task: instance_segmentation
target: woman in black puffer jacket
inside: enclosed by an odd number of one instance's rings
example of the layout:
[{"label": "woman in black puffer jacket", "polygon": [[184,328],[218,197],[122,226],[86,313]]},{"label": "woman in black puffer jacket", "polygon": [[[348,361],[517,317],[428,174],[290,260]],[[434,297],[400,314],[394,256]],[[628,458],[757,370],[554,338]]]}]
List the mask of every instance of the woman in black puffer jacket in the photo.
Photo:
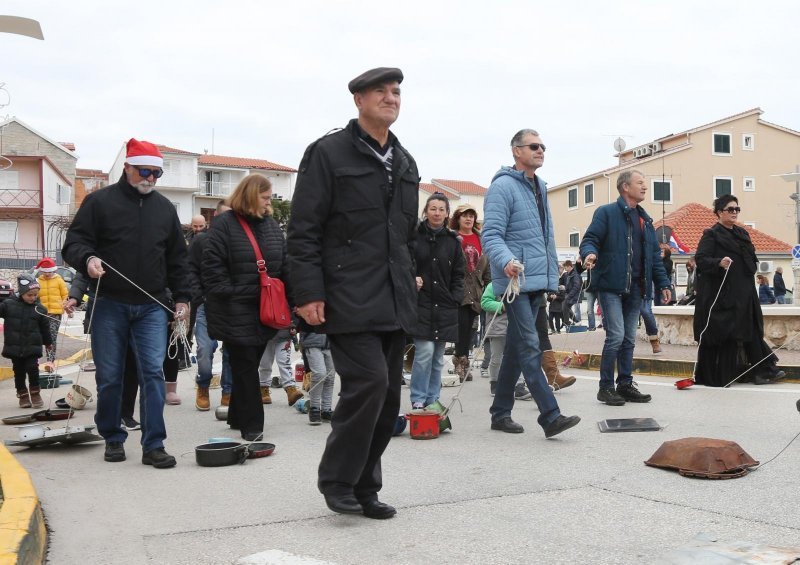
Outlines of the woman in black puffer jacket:
[{"label": "woman in black puffer jacket", "polygon": [[234,429],[240,429],[244,440],[252,441],[263,435],[264,417],[258,373],[259,363],[267,343],[278,331],[261,324],[259,314],[261,288],[254,250],[237,217],[243,217],[252,230],[266,262],[269,276],[286,281],[286,245],[283,233],[271,215],[272,186],[267,178],[259,174],[250,174],[241,181],[229,199],[230,210],[217,217],[208,233],[203,255],[201,276],[206,293],[205,302],[209,337],[223,341],[229,352],[233,379],[227,423]]}]

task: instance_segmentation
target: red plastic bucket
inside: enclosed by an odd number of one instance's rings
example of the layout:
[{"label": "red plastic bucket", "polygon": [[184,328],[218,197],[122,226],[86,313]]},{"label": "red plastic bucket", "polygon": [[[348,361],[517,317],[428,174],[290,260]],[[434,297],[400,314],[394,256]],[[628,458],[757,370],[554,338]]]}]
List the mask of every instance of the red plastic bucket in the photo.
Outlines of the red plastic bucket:
[{"label": "red plastic bucket", "polygon": [[410,434],[412,439],[433,439],[439,437],[439,426],[440,414],[431,411],[422,410],[418,411],[413,411],[407,415]]},{"label": "red plastic bucket", "polygon": [[304,379],[305,372],[303,363],[299,362],[300,363],[296,363],[294,371],[294,378],[296,382],[302,383]]}]

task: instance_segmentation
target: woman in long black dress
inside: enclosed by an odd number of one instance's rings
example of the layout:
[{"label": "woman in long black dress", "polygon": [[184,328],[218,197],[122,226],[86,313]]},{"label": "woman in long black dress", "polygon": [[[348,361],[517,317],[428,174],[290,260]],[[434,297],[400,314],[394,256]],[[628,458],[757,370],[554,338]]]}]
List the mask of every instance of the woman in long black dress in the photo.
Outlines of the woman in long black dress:
[{"label": "woman in long black dress", "polygon": [[740,210],[736,196],[725,194],[714,200],[714,212],[719,219],[717,224],[705,231],[699,243],[695,258],[697,267],[696,300],[694,320],[694,337],[700,342],[695,377],[697,383],[715,387],[724,387],[752,365],[758,364],[736,382],[769,384],[785,375],[776,366],[777,358],[763,339],[763,317],[754,281],[758,260],[748,232],[736,223]]}]

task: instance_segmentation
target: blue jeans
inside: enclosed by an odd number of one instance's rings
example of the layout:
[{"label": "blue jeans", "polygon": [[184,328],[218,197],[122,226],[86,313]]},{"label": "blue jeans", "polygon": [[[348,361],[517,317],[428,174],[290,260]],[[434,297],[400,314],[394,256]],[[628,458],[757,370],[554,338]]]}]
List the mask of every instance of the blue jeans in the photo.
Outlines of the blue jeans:
[{"label": "blue jeans", "polygon": [[506,304],[508,323],[505,349],[497,380],[496,393],[490,411],[493,422],[505,417],[510,417],[514,404],[514,390],[521,371],[526,383],[536,402],[540,412],[538,423],[544,428],[557,419],[561,413],[552,390],[549,386],[541,367],[542,353],[537,331],[536,322],[543,295],[542,291],[534,293],[521,293],[513,302]]},{"label": "blue jeans", "polygon": [[580,299],[579,301],[575,303],[572,307],[573,319],[575,324],[576,323],[577,324],[581,322],[581,304]]},{"label": "blue jeans", "polygon": [[595,308],[596,296],[595,292],[585,291],[585,295],[587,303],[587,315],[588,325],[589,329],[596,329]]},{"label": "blue jeans", "polygon": [[415,353],[410,386],[411,390],[410,395],[412,404],[420,403],[426,406],[438,400],[441,387],[441,374],[444,362],[445,342],[414,339]]},{"label": "blue jeans", "polygon": [[618,372],[617,384],[630,384],[632,380],[632,363],[635,340],[642,300],[639,286],[633,283],[630,294],[621,294],[599,291],[599,299],[603,313],[603,323],[606,333],[606,337],[602,353],[600,372],[600,389],[614,389],[614,380],[615,366]]},{"label": "blue jeans", "polygon": [[776,295],[775,297],[777,305],[778,304],[787,304],[786,297],[785,295],[778,296]]},{"label": "blue jeans", "polygon": [[642,299],[640,309],[640,314],[644,322],[647,336],[658,336],[658,328],[656,320],[652,310],[652,299]]},{"label": "blue jeans", "polygon": [[142,432],[141,444],[144,452],[162,447],[166,434],[163,412],[165,397],[165,384],[162,366],[166,355],[167,337],[167,312],[158,304],[131,305],[101,297],[95,301],[92,325],[92,349],[96,370],[95,374],[98,400],[95,418],[98,433],[108,442],[125,442],[128,433],[121,427],[122,386],[127,348],[130,344],[137,361],[137,371],[140,390],[140,417]]}]

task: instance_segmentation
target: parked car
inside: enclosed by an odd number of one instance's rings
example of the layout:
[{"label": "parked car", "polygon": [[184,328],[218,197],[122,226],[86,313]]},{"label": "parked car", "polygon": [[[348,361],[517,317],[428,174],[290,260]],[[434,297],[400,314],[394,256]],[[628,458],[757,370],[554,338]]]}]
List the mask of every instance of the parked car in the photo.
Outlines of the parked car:
[{"label": "parked car", "polygon": [[0,279],[0,302],[4,301],[5,299],[9,298],[13,295],[14,291],[12,286],[10,282],[4,279]]},{"label": "parked car", "polygon": [[[76,271],[72,268],[67,266],[57,266],[56,273],[60,275],[64,280],[68,288],[70,287],[74,279]],[[38,275],[35,268],[32,268],[25,272],[34,276]]]}]

